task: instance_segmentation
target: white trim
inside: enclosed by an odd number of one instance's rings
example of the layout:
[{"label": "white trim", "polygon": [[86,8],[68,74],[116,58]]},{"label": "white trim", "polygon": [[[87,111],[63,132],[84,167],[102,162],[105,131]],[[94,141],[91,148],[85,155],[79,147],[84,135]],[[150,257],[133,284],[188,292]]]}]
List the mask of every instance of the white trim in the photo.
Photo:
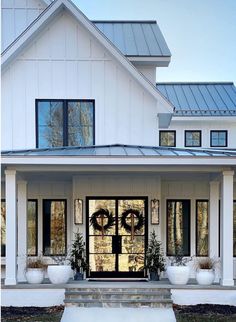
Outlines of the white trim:
[{"label": "white trim", "polygon": [[140,85],[152,95],[158,101],[162,103],[166,110],[166,112],[173,113],[173,104],[167,100],[164,96],[152,83],[135,68],[132,64],[115,46],[112,42],[108,40],[100,30],[69,0],[56,0],[23,32],[3,53],[2,56],[2,69],[5,69],[6,67],[23,48],[35,37],[35,33],[41,30],[45,24],[49,22],[56,14],[65,8],[70,11],[73,16],[96,38],[123,67],[138,81]]},{"label": "white trim", "polygon": [[162,156],[154,157],[153,156],[147,157],[139,157],[127,156],[123,157],[101,156],[2,156],[2,164],[5,165],[72,165],[170,165],[174,166],[187,165],[212,165],[224,165],[236,166],[236,157],[196,157],[192,156],[188,157],[179,157],[175,156],[169,157]]},{"label": "white trim", "polygon": [[152,57],[146,56],[148,57],[136,56],[126,56],[130,61],[134,63],[135,66],[141,65],[145,66],[147,65],[159,67],[168,67],[171,60],[171,56],[161,57]]},{"label": "white trim", "polygon": [[227,116],[221,116],[223,115],[215,116],[204,116],[200,115],[192,116],[176,116],[176,114],[175,113],[172,117],[172,122],[181,121],[186,121],[184,122],[191,121],[203,121],[207,122],[222,121],[226,122],[229,121],[231,122],[236,121],[236,116],[229,115]]},{"label": "white trim", "polygon": [[53,0],[42,0],[47,6],[51,4]]}]

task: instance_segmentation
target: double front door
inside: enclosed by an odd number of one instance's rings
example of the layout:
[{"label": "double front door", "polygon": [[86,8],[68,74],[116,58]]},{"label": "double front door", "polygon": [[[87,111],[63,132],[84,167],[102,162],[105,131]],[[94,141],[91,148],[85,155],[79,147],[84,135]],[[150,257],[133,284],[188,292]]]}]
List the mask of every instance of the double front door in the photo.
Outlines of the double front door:
[{"label": "double front door", "polygon": [[144,267],[145,259],[145,251],[147,243],[147,198],[143,197],[129,198],[116,198],[112,197],[106,198],[88,197],[87,200],[87,254],[89,266],[88,276],[96,278],[108,278],[145,277],[145,271]]}]

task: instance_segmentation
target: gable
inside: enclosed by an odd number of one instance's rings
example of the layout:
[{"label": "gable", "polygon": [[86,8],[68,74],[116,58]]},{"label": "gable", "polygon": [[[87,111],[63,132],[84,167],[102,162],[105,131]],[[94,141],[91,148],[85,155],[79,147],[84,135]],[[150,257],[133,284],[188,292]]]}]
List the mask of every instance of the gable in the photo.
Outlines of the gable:
[{"label": "gable", "polygon": [[31,1],[24,0],[20,1],[16,0],[2,0],[1,4],[2,12],[2,20],[1,22],[2,26],[1,30],[2,36],[2,51],[4,51],[23,31],[38,17],[51,2],[51,0],[29,0]]}]

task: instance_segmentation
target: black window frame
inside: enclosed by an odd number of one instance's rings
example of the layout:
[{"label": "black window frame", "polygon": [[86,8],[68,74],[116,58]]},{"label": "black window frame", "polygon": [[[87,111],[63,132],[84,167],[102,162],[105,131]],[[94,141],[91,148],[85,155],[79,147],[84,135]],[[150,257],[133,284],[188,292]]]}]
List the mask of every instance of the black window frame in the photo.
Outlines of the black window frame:
[{"label": "black window frame", "polygon": [[[196,256],[199,257],[208,257],[209,255],[209,200],[207,199],[196,199],[195,210],[196,211],[195,214],[195,222],[196,228],[195,235],[196,233],[195,242],[195,248]],[[208,252],[207,250],[208,254],[206,255],[200,255],[197,253],[198,239],[198,221],[197,219],[198,213],[197,209],[198,211],[197,204],[199,202],[207,202],[208,218]]]},{"label": "black window frame", "polygon": [[[42,250],[43,256],[51,257],[58,256],[63,256],[67,254],[67,199],[62,199],[53,198],[49,199],[43,199],[42,202],[42,229],[43,227],[42,234]],[[45,201],[49,201],[50,202],[54,201],[65,202],[65,239],[65,254],[49,254],[45,253],[45,240],[44,235],[46,231],[45,226],[44,215],[45,217],[44,207],[44,203]],[[50,240],[50,235],[49,238]]]},{"label": "black window frame", "polygon": [[[159,130],[159,146],[162,147],[176,147],[176,130]],[[173,133],[174,135],[174,145],[161,145],[161,134],[163,133]]]},{"label": "black window frame", "polygon": [[[201,147],[202,145],[202,131],[200,130],[185,130],[185,147]],[[199,145],[188,145],[187,142],[187,138],[186,136],[188,132],[192,133],[191,132],[199,133],[200,137],[199,135]]]},{"label": "black window frame", "polygon": [[168,202],[186,202],[186,200],[189,204],[189,221],[188,238],[188,245],[189,253],[187,254],[182,254],[186,257],[190,257],[191,255],[191,199],[167,199],[166,202],[166,256],[172,257],[176,256],[172,254],[169,254],[168,249],[168,237],[169,233],[168,224]]},{"label": "black window frame", "polygon": [[28,199],[27,202],[27,236],[28,234],[28,202],[35,202],[36,206],[36,253],[34,255],[28,254],[28,238],[27,241],[27,256],[34,257],[34,256],[38,256],[38,235],[39,237],[38,230],[38,199]]},{"label": "black window frame", "polygon": [[[228,131],[226,130],[211,130],[210,133],[210,147],[220,147],[218,148],[228,147]],[[225,145],[213,145],[212,142],[212,136],[213,132],[219,132],[224,133],[226,134]]]},{"label": "black window frame", "polygon": [[35,102],[35,121],[36,141],[36,148],[39,148],[39,126],[38,121],[39,117],[38,116],[38,103],[41,102],[62,102],[63,108],[63,143],[62,147],[68,146],[68,103],[71,102],[91,102],[93,105],[93,145],[95,145],[95,99],[36,99]]}]

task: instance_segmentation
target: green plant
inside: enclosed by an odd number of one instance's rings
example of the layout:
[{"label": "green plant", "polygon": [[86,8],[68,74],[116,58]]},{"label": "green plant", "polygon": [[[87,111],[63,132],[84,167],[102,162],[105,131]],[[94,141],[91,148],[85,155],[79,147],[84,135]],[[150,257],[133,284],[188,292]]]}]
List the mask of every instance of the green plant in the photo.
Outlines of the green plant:
[{"label": "green plant", "polygon": [[163,253],[162,246],[161,242],[157,240],[157,237],[154,230],[151,234],[146,255],[146,263],[145,267],[150,271],[148,272],[155,272],[159,274],[164,271],[165,271],[165,259]]},{"label": "green plant", "polygon": [[85,245],[83,239],[83,234],[78,231],[79,232],[75,233],[75,238],[71,249],[69,261],[71,265],[72,270],[74,270],[79,273],[83,273],[88,267],[88,265],[86,261],[85,249]]},{"label": "green plant", "polygon": [[26,265],[27,269],[29,268],[42,269],[46,270],[47,266],[44,261],[42,257],[40,256],[36,257],[33,258],[29,257],[28,256]]},{"label": "green plant", "polygon": [[193,258],[186,258],[184,254],[182,245],[177,241],[175,243],[175,253],[174,255],[170,257],[171,266],[186,266],[186,264]]}]

